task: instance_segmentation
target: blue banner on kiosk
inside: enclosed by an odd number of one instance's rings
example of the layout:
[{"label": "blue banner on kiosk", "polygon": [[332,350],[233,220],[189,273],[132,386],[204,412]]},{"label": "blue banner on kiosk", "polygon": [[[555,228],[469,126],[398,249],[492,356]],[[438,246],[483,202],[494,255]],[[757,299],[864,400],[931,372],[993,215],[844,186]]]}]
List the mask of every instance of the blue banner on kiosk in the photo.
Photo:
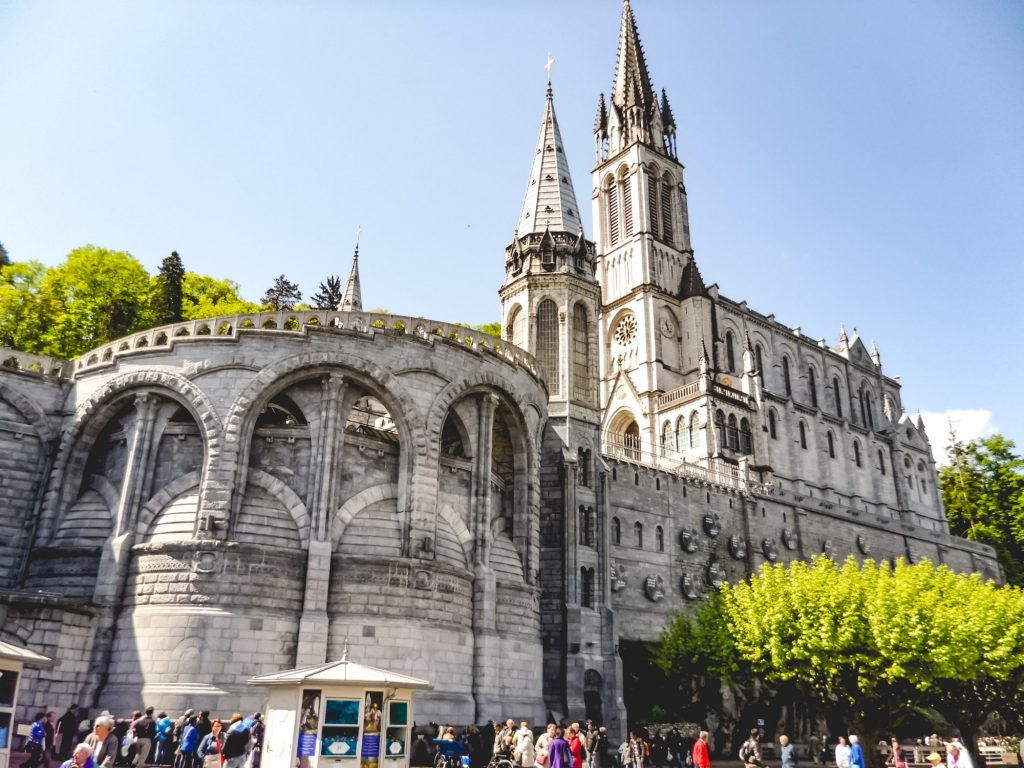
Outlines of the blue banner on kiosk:
[{"label": "blue banner on kiosk", "polygon": [[298,738],[297,757],[313,757],[316,753],[317,741],[317,737],[316,733],[301,733]]},{"label": "blue banner on kiosk", "polygon": [[363,758],[375,758],[380,756],[380,734],[364,734],[362,738],[361,751],[360,756]]}]

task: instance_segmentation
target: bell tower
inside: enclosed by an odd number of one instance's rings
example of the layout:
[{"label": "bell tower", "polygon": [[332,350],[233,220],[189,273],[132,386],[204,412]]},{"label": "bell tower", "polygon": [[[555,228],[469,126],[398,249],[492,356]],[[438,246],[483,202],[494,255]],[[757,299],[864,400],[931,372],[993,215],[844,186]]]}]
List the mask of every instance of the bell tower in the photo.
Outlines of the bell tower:
[{"label": "bell tower", "polygon": [[615,424],[615,408],[607,408],[605,428],[620,432],[634,418],[643,442],[653,445],[652,424],[645,423],[657,408],[658,396],[697,380],[702,343],[712,344],[712,303],[693,257],[683,165],[677,160],[676,124],[665,89],[658,95],[653,88],[630,1],[624,0],[613,89],[608,101],[601,94],[595,127],[596,166],[593,171],[593,218],[597,248],[598,278],[602,288],[602,405],[623,402],[639,413],[625,415]]}]

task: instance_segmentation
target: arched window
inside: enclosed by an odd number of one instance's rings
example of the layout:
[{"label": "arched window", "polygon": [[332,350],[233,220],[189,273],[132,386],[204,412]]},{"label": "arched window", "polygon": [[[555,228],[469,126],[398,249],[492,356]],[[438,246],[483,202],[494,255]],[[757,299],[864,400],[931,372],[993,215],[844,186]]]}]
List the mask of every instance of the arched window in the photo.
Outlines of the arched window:
[{"label": "arched window", "polygon": [[619,241],[621,229],[620,216],[620,210],[618,192],[618,186],[610,176],[606,183],[607,211],[609,244],[614,245]]},{"label": "arched window", "polygon": [[754,349],[755,357],[755,363],[758,374],[763,377],[763,370],[762,348],[760,344],[756,344]]},{"label": "arched window", "polygon": [[663,426],[662,435],[662,454],[664,458],[674,454],[677,450],[676,445],[675,433],[671,421],[666,421]]},{"label": "arched window", "polygon": [[676,421],[676,440],[677,450],[680,451],[684,450],[690,447],[689,442],[689,435],[687,425],[683,416],[679,416]]},{"label": "arched window", "polygon": [[593,404],[594,394],[593,381],[591,375],[591,356],[589,343],[590,333],[590,328],[587,309],[581,301],[574,305],[573,321],[573,398],[589,405]]},{"label": "arched window", "polygon": [[673,243],[674,230],[673,221],[673,193],[674,185],[671,177],[667,173],[663,179],[661,191],[661,206],[662,230],[663,240],[671,246]]},{"label": "arched window", "polygon": [[660,210],[658,197],[659,187],[659,181],[657,177],[657,169],[652,167],[647,174],[648,200],[648,205],[650,221],[650,232],[653,237],[658,238],[660,230],[659,222],[660,218]]},{"label": "arched window", "polygon": [[537,312],[537,360],[540,371],[547,384],[551,394],[556,395],[560,393],[559,340],[559,329],[558,308],[554,301],[547,299],[540,303]]},{"label": "arched window", "polygon": [[617,545],[621,544],[621,523],[618,517],[613,517],[611,526],[612,542]]},{"label": "arched window", "polygon": [[727,365],[728,371],[734,373],[736,369],[735,366],[734,341],[733,335],[731,332],[727,332],[725,337],[726,355]]},{"label": "arched window", "polygon": [[631,421],[623,433],[624,448],[625,456],[630,459],[637,461],[641,460],[641,452],[639,428],[635,421]]},{"label": "arched window", "polygon": [[740,451],[745,454],[752,454],[752,435],[749,421],[744,417],[740,422],[740,429],[739,433],[740,443]]},{"label": "arched window", "polygon": [[701,434],[698,413],[695,411],[691,413],[689,421],[690,445],[692,448],[696,448],[700,447],[701,441]]},{"label": "arched window", "polygon": [[521,307],[517,305],[512,311],[510,315],[506,331],[508,340],[514,345],[525,349],[527,345],[526,332],[526,313],[522,311]]},{"label": "arched window", "polygon": [[808,387],[809,401],[812,407],[818,407],[818,400],[816,382],[816,375],[813,367],[808,367]]},{"label": "arched window", "polygon": [[636,547],[642,549],[643,547],[643,527],[642,523],[638,521],[634,525],[634,529],[635,543]]},{"label": "arched window", "polygon": [[620,179],[623,219],[623,229],[624,235],[627,239],[632,236],[634,231],[633,226],[632,183],[632,177],[623,172]]},{"label": "arched window", "polygon": [[855,465],[859,468],[862,466],[861,451],[860,447],[859,442],[855,440],[853,444],[854,450]]},{"label": "arched window", "polygon": [[720,449],[727,447],[725,416],[721,409],[715,412],[715,427],[718,444]]},{"label": "arched window", "polygon": [[769,432],[771,439],[777,439],[777,417],[776,413],[774,409],[769,409]]},{"label": "arched window", "polygon": [[877,454],[879,466],[880,471],[883,476],[886,474],[886,467],[883,453],[881,449],[879,449]]},{"label": "arched window", "polygon": [[728,418],[726,434],[727,436],[727,442],[729,449],[735,451],[739,450],[739,442],[737,421],[735,415],[730,414]]},{"label": "arched window", "polygon": [[807,444],[806,427],[803,421],[799,421],[799,435],[800,445],[802,449],[807,449]]},{"label": "arched window", "polygon": [[585,567],[582,567],[580,571],[580,601],[582,607],[589,608],[593,608],[594,588],[594,569]]},{"label": "arched window", "polygon": [[665,547],[664,544],[664,529],[660,525],[655,528],[655,534],[656,548],[658,552],[664,552]]},{"label": "arched window", "polygon": [[830,458],[835,458],[835,450],[834,439],[833,435],[831,431],[827,431],[826,435],[827,437],[827,443],[828,451]]},{"label": "arched window", "polygon": [[839,418],[843,418],[842,395],[838,377],[833,377],[833,390],[836,408],[836,413]]},{"label": "arched window", "polygon": [[789,361],[788,357],[784,356],[782,362],[784,385],[784,392],[787,397],[791,396],[792,392]]},{"label": "arched window", "polygon": [[874,428],[874,408],[872,395],[868,392],[865,392],[865,399],[864,397],[866,413],[866,425],[870,428]]},{"label": "arched window", "polygon": [[867,425],[867,419],[865,403],[865,393],[862,387],[858,393],[858,399],[859,403],[861,420],[861,424],[865,426]]}]

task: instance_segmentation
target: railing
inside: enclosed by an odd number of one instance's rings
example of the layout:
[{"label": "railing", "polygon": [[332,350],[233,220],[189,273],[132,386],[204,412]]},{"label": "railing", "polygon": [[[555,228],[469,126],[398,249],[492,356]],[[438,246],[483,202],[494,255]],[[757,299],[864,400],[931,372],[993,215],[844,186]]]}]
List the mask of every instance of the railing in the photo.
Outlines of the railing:
[{"label": "railing", "polygon": [[713,458],[706,458],[691,460],[681,456],[662,456],[646,447],[638,436],[615,432],[604,432],[602,436],[602,451],[607,456],[639,464],[659,470],[721,486],[737,489],[746,489],[746,482],[738,466]]},{"label": "railing", "polygon": [[524,368],[536,376],[540,376],[534,356],[511,344],[487,334],[454,324],[407,316],[376,313],[310,310],[306,311],[249,313],[176,323],[147,330],[110,342],[82,355],[74,363],[75,372],[90,370],[113,364],[118,357],[160,349],[170,349],[181,343],[237,338],[242,331],[270,331],[302,334],[309,328],[335,329],[368,334],[381,333],[416,336],[425,340],[441,339],[495,355]]},{"label": "railing", "polygon": [[46,356],[32,354],[0,346],[0,369],[26,372],[58,377],[64,377],[71,374],[71,364],[66,361]]},{"label": "railing", "polygon": [[659,410],[667,408],[694,398],[701,394],[697,382],[696,381],[665,393],[658,397],[658,406]]}]

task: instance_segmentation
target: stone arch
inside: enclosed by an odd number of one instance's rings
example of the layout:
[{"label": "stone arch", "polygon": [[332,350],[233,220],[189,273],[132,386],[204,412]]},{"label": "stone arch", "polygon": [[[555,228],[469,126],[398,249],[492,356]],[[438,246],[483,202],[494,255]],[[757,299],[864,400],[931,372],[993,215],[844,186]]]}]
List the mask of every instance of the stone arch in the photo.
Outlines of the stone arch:
[{"label": "stone arch", "polygon": [[164,371],[140,370],[120,375],[110,380],[76,409],[72,423],[61,439],[48,490],[42,523],[41,537],[44,541],[52,531],[57,517],[68,501],[69,492],[84,470],[92,444],[129,397],[142,391],[151,391],[184,406],[190,413],[204,442],[203,472],[208,472],[212,458],[221,450],[223,434],[216,410],[206,393],[182,376]]},{"label": "stone arch", "polygon": [[270,474],[258,469],[250,469],[248,475],[249,482],[265,491],[282,503],[287,510],[297,528],[302,547],[307,549],[309,541],[310,519],[307,507],[293,489],[284,482]]},{"label": "stone arch", "polygon": [[201,479],[199,471],[194,471],[174,479],[154,494],[146,503],[140,512],[136,530],[136,535],[143,536],[152,524],[157,514],[169,503],[183,493],[191,488],[198,486]]},{"label": "stone arch", "polygon": [[51,423],[44,410],[37,404],[4,381],[0,379],[0,400],[6,401],[18,411],[25,418],[26,422],[33,426],[39,438],[45,442],[55,439],[59,433],[57,428]]},{"label": "stone arch", "polygon": [[398,485],[394,483],[385,483],[364,490],[349,498],[332,516],[330,530],[330,538],[332,549],[336,548],[341,539],[345,529],[358,512],[373,503],[384,500],[398,498]]},{"label": "stone arch", "polygon": [[472,546],[473,540],[472,535],[465,523],[450,505],[446,504],[441,506],[438,512],[438,516],[451,527],[462,550],[467,568],[472,561]]},{"label": "stone arch", "polygon": [[[428,432],[417,426],[422,423],[420,408],[391,370],[352,354],[344,355],[339,349],[328,351],[306,352],[285,358],[262,370],[233,401],[225,420],[225,449],[209,473],[207,484],[202,490],[201,501],[204,509],[217,509],[224,515],[233,518],[240,507],[246,484],[252,433],[262,405],[275,395],[295,383],[314,376],[334,372],[372,392],[388,410],[394,420],[401,447],[398,496],[399,509],[405,508],[417,459],[429,452]],[[212,483],[231,488],[230,494],[212,499]]]}]

